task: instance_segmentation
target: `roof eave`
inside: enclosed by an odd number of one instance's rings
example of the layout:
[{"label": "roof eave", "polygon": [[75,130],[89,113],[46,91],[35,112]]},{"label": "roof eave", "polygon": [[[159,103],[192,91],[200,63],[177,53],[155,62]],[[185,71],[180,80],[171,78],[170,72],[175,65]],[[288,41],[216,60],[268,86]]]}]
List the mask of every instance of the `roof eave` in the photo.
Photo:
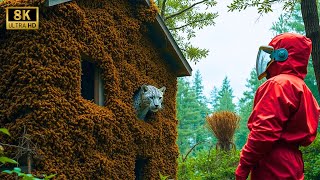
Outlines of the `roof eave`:
[{"label": "roof eave", "polygon": [[45,2],[45,6],[52,6],[63,3],[68,2],[73,0],[46,0]]},{"label": "roof eave", "polygon": [[156,19],[158,23],[168,39],[170,43],[170,44],[174,50],[175,54],[174,56],[178,58],[174,58],[174,60],[179,61],[179,60],[181,61],[177,63],[184,65],[182,66],[183,70],[178,74],[176,74],[180,77],[181,76],[191,76],[192,72],[192,68],[191,67],[185,58],[181,50],[172,36],[169,30],[165,24],[163,20],[160,16],[161,15],[157,14]]},{"label": "roof eave", "polygon": [[[158,27],[159,25],[161,30],[165,35],[166,37],[169,41],[170,42],[168,48],[172,48],[173,52],[174,52],[173,56],[173,60],[177,62],[175,63],[179,65],[179,66],[177,70],[177,76],[180,77],[187,76],[191,76],[192,72],[192,69],[188,62],[185,58],[179,47],[173,37],[169,30],[165,24],[162,18],[158,13],[156,16],[156,20]],[[149,0],[145,0],[148,5],[150,6],[150,4]]]}]

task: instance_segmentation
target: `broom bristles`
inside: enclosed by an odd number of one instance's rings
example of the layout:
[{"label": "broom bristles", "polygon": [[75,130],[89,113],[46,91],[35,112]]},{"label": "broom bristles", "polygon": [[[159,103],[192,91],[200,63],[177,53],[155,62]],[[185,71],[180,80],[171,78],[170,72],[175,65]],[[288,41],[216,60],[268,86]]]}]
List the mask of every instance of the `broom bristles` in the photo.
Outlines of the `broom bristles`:
[{"label": "broom bristles", "polygon": [[214,136],[222,143],[230,143],[232,142],[235,131],[239,126],[240,117],[234,113],[229,111],[218,111],[220,112],[216,112],[211,115],[207,116],[206,119],[209,129],[213,132]]}]

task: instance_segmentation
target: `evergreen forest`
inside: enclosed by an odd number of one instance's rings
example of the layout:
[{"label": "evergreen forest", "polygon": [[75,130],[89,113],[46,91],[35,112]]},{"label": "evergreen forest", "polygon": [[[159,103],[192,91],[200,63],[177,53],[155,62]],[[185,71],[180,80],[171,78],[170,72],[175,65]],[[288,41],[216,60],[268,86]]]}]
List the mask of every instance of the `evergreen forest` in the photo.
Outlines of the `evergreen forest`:
[{"label": "evergreen forest", "polygon": [[[249,131],[247,127],[247,121],[252,109],[254,96],[257,89],[265,80],[258,81],[254,66],[252,70],[246,82],[246,89],[240,98],[235,99],[230,82],[227,76],[223,80],[220,87],[213,87],[209,96],[205,96],[203,92],[204,87],[200,70],[196,71],[192,77],[186,77],[178,79],[177,108],[177,117],[179,122],[177,143],[179,147],[180,155],[178,160],[179,164],[179,170],[178,179],[234,179],[234,172],[238,164],[240,151],[246,142]],[[232,141],[232,147],[228,151],[224,151],[219,148],[219,139],[216,132],[211,129],[205,118],[211,114],[222,111],[233,112],[238,115],[240,119],[237,123],[237,126]],[[285,32],[296,32],[301,34],[305,34],[300,5],[296,5],[291,13],[283,13],[270,29],[276,35]],[[320,139],[318,135],[316,139],[310,146],[301,148],[303,155],[306,180],[313,180],[320,179]],[[308,73],[304,81],[320,104],[320,97],[318,91],[311,58],[310,59],[308,69]]]}]

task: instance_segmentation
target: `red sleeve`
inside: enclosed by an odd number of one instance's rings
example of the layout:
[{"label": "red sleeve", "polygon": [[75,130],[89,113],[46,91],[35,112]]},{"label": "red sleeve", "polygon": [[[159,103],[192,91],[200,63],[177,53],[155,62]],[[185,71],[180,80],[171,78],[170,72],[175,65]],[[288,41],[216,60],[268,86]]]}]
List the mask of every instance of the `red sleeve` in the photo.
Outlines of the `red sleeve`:
[{"label": "red sleeve", "polygon": [[280,138],[283,128],[284,124],[287,120],[289,116],[291,107],[295,106],[294,105],[289,96],[277,82],[269,80],[259,87],[257,91],[255,96],[253,110],[250,116],[248,121],[248,125],[250,132],[248,139],[241,152],[240,157],[240,161],[238,167],[236,171],[236,180],[246,179],[250,171],[266,153],[270,151],[273,144]]}]

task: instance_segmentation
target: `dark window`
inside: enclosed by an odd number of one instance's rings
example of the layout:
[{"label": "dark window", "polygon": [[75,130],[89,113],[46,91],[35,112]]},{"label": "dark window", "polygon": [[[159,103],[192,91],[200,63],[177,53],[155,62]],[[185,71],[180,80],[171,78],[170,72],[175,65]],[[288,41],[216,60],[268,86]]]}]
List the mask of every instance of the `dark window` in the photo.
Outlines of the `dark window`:
[{"label": "dark window", "polygon": [[135,162],[135,180],[141,180],[145,179],[144,177],[145,171],[144,173],[147,163],[148,163],[148,159],[138,158],[137,158]]},{"label": "dark window", "polygon": [[85,60],[82,60],[81,65],[81,72],[82,70],[81,79],[81,93],[82,97],[88,100],[93,101],[97,104],[101,106],[105,105],[104,104],[104,83],[102,79],[102,73],[100,69],[93,63],[89,61]]},{"label": "dark window", "polygon": [[88,100],[94,100],[94,64],[88,61],[83,60],[81,66],[82,70],[81,81],[81,93],[82,97],[83,97]]}]

